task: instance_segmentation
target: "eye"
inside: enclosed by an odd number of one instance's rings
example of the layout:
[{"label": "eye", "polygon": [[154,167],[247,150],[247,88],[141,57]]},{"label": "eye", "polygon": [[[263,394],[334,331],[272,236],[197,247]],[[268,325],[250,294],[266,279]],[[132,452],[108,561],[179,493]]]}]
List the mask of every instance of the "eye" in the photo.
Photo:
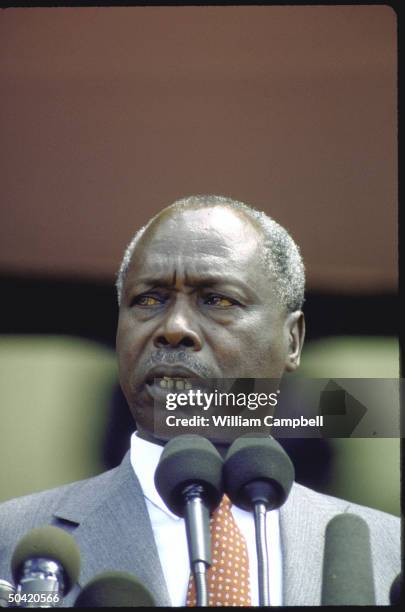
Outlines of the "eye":
[{"label": "eye", "polygon": [[210,294],[204,297],[204,303],[211,306],[216,306],[222,308],[226,308],[240,304],[237,301],[222,295],[216,294]]},{"label": "eye", "polygon": [[161,297],[156,295],[148,294],[143,294],[135,297],[131,301],[131,306],[152,307],[161,305],[165,300]]}]

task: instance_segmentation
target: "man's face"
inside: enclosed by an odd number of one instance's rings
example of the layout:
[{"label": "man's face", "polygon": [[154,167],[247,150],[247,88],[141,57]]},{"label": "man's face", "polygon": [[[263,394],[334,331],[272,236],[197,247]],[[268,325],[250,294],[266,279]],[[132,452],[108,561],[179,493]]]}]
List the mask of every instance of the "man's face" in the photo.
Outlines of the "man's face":
[{"label": "man's face", "polygon": [[187,378],[280,378],[285,370],[293,370],[299,362],[300,342],[297,329],[300,313],[288,314],[278,301],[269,273],[265,271],[260,254],[262,235],[246,217],[227,208],[214,207],[176,212],[164,212],[143,236],[136,248],[125,281],[118,322],[117,343],[120,382],[140,434],[153,435],[153,407],[159,382],[153,382],[166,376],[167,384],[175,385]]}]

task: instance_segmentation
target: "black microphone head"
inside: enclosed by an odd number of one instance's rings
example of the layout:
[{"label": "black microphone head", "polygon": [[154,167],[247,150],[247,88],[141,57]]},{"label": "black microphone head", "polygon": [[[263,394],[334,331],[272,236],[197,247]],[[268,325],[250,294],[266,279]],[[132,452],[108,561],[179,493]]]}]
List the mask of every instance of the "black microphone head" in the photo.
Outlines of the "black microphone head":
[{"label": "black microphone head", "polygon": [[325,540],[321,605],[375,605],[375,597],[370,542],[370,537],[368,525],[361,517],[348,513],[335,516],[328,524],[325,533]]},{"label": "black microphone head", "polygon": [[156,604],[151,594],[138,578],[126,572],[112,571],[108,571],[97,576],[86,584],[75,601],[74,608],[103,607],[155,607]]},{"label": "black microphone head", "polygon": [[78,580],[80,569],[80,554],[79,549],[73,537],[63,530],[54,526],[43,526],[45,527],[34,528],[21,539],[14,551],[11,562],[11,568],[14,580],[17,584],[19,582],[24,563],[30,559],[39,558],[51,560],[60,564],[64,570],[65,590],[65,595]]},{"label": "black microphone head", "polygon": [[271,495],[267,504],[269,509],[278,508],[286,501],[294,480],[294,466],[282,446],[272,438],[268,436],[248,434],[235,440],[229,449],[225,459],[224,468],[224,481],[225,491],[234,504],[248,511],[252,510],[253,506],[251,490],[252,483],[271,487]]},{"label": "black microphone head", "polygon": [[184,516],[184,503],[182,492],[189,484],[200,484],[203,488],[203,497],[212,512],[219,504],[223,494],[223,486],[222,475],[223,459],[213,445],[206,439],[200,436],[191,434],[184,434],[171,439],[165,446],[155,473],[155,485],[159,494],[172,512],[180,517]]},{"label": "black microphone head", "polygon": [[402,573],[401,573],[396,576],[396,577],[391,585],[389,597],[390,597],[390,604],[393,605],[399,605],[402,601]]}]

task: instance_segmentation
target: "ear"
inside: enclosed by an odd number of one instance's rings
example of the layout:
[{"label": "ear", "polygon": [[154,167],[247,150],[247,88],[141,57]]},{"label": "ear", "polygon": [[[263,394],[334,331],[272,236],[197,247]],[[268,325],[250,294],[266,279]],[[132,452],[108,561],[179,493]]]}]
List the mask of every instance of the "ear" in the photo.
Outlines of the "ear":
[{"label": "ear", "polygon": [[300,357],[305,335],[305,319],[302,311],[295,311],[295,312],[288,314],[286,320],[287,346],[287,350],[285,366],[285,370],[288,372],[292,372],[296,370],[300,363]]}]

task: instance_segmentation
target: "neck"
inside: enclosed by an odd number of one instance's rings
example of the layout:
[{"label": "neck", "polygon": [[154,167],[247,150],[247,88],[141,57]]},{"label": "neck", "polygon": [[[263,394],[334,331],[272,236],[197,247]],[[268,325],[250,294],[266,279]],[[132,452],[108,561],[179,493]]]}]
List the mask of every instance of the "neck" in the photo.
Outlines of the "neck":
[{"label": "neck", "polygon": [[[155,437],[154,435],[138,427],[137,432],[137,436],[142,439],[154,444],[161,446],[165,446],[170,439],[163,439]],[[221,456],[223,458],[225,458],[227,452],[231,442],[222,442],[220,443],[216,441],[211,441],[214,446]]]}]

